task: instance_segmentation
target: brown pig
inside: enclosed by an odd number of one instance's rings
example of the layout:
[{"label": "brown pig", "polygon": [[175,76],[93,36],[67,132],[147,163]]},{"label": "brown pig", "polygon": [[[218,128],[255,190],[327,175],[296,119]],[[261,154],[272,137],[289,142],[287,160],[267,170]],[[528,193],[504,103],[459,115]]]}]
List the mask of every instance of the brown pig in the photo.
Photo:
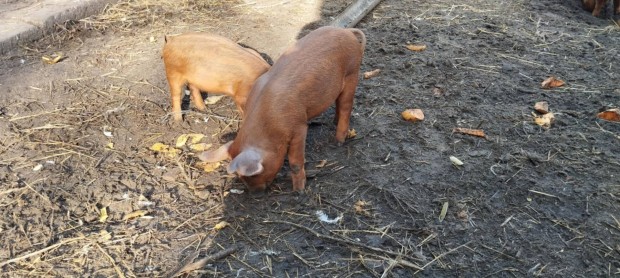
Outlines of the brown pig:
[{"label": "brown pig", "polygon": [[[593,16],[600,16],[600,14],[605,7],[606,5],[607,0],[582,0],[583,6],[587,11],[591,11]],[[616,14],[620,14],[620,0],[614,0],[614,13]]]},{"label": "brown pig", "polygon": [[366,42],[365,35],[359,29],[347,29],[332,27],[323,27],[309,33],[284,52],[267,73],[259,77],[250,94],[247,104],[247,113],[234,141],[227,143],[215,151],[200,153],[199,158],[204,161],[213,162],[233,158],[227,168],[228,173],[236,172],[251,191],[263,190],[271,183],[282,166],[287,153],[290,166],[294,190],[304,190],[306,178],[304,169],[305,143],[308,128],[307,121],[319,115],[335,102],[336,106],[336,141],[343,143],[347,134],[361,62]]},{"label": "brown pig", "polygon": [[256,79],[270,68],[268,63],[254,50],[242,47],[229,39],[216,35],[204,33],[186,33],[175,36],[166,36],[163,51],[163,58],[170,90],[173,117],[175,121],[180,121],[182,117],[181,112],[181,101],[185,84],[190,88],[192,102],[198,110],[203,112],[206,108],[200,92],[218,93],[232,96],[239,110],[243,114],[247,97]]}]

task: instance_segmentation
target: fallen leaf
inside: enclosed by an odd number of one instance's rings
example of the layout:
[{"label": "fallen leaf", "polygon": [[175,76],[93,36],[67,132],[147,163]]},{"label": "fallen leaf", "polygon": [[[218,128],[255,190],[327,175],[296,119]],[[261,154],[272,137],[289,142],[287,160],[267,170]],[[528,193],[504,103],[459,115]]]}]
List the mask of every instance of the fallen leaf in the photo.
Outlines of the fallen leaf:
[{"label": "fallen leaf", "polygon": [[469,215],[468,217],[468,212],[466,210],[462,210],[458,212],[457,215],[458,218],[464,221],[468,219]]},{"label": "fallen leaf", "polygon": [[615,108],[613,109],[609,109],[603,112],[597,114],[597,117],[604,120],[616,122],[620,122],[620,109]]},{"label": "fallen leaf", "polygon": [[214,104],[220,101],[226,95],[212,95],[214,96],[210,96],[205,100],[205,104],[210,105]]},{"label": "fallen leaf", "polygon": [[414,44],[410,44],[406,46],[406,48],[412,51],[414,51],[418,52],[426,50],[427,46],[422,44],[418,45]]},{"label": "fallen leaf", "polygon": [[145,196],[141,195],[140,195],[138,199],[138,205],[142,207],[143,206],[149,206],[154,205],[154,202],[153,202],[149,200]]},{"label": "fallen leaf", "polygon": [[460,133],[468,135],[475,136],[479,137],[486,138],[486,136],[483,130],[479,129],[460,128],[454,128],[453,131],[455,133]]},{"label": "fallen leaf", "polygon": [[110,143],[106,144],[106,148],[110,149],[114,149],[114,143],[112,142],[108,142]]},{"label": "fallen leaf", "polygon": [[348,130],[348,132],[346,138],[347,139],[353,138],[357,136],[357,134],[355,130],[356,129],[352,129]]},{"label": "fallen leaf", "polygon": [[113,135],[111,131],[108,131],[104,130],[103,133],[106,137],[113,137]]},{"label": "fallen leaf", "polygon": [[157,152],[161,152],[169,149],[169,146],[162,143],[155,143],[149,148],[152,150]]},{"label": "fallen leaf", "polygon": [[547,113],[540,117],[535,117],[534,119],[535,123],[544,128],[549,128],[554,121],[554,114],[552,113]]},{"label": "fallen leaf", "polygon": [[327,164],[327,160],[322,160],[319,162],[320,163],[316,165],[315,168],[322,168]]},{"label": "fallen leaf", "polygon": [[148,212],[149,211],[143,210],[138,210],[136,211],[135,211],[125,215],[122,220],[125,221],[130,219],[137,218],[145,216]]},{"label": "fallen leaf", "polygon": [[321,210],[319,210],[315,212],[315,213],[321,222],[324,222],[329,224],[333,224],[339,222],[343,217],[343,215],[339,215],[338,217],[331,219],[329,217],[326,213]]},{"label": "fallen leaf", "polygon": [[43,165],[41,164],[37,164],[34,168],[33,166],[33,171],[35,172],[40,171],[43,167]]},{"label": "fallen leaf", "polygon": [[175,146],[178,148],[182,148],[185,145],[189,138],[189,134],[182,134],[178,137],[177,138]]},{"label": "fallen leaf", "polygon": [[149,148],[152,150],[156,152],[158,152],[166,154],[167,156],[172,158],[176,156],[180,151],[177,149],[172,148],[169,146],[165,144],[161,143],[155,143]]},{"label": "fallen leaf", "polygon": [[536,102],[533,109],[542,114],[547,114],[549,111],[549,107],[548,102],[544,101],[539,101],[541,102]]},{"label": "fallen leaf", "polygon": [[205,136],[204,134],[199,134],[195,133],[197,134],[189,134],[191,144],[195,144],[201,141]]},{"label": "fallen leaf", "polygon": [[107,219],[108,218],[107,209],[108,208],[104,207],[100,209],[99,222],[104,223]]},{"label": "fallen leaf", "polygon": [[541,87],[544,89],[549,89],[559,87],[564,85],[565,83],[565,82],[556,78],[552,76],[551,76],[545,80],[541,83]]},{"label": "fallen leaf", "polygon": [[196,163],[196,167],[201,168],[202,168],[204,172],[209,173],[214,171],[218,168],[220,167],[221,163],[219,162],[215,162],[211,163],[207,162],[202,162],[202,161]]},{"label": "fallen leaf", "polygon": [[363,76],[364,79],[368,79],[378,76],[381,71],[381,69],[374,69],[376,70],[369,71],[364,73]]},{"label": "fallen leaf", "polygon": [[244,190],[238,189],[230,189],[229,192],[233,194],[243,194],[244,192]]},{"label": "fallen leaf", "polygon": [[366,201],[362,200],[358,200],[353,206],[356,213],[366,215],[366,216],[370,216],[370,213],[368,208],[365,208],[370,205],[370,203]]},{"label": "fallen leaf", "polygon": [[197,144],[193,144],[189,146],[190,150],[197,152],[201,152],[206,150],[212,147],[212,144],[208,143],[199,143]]},{"label": "fallen leaf", "polygon": [[452,163],[457,166],[461,166],[465,164],[461,161],[461,160],[454,156],[450,156],[449,158]]},{"label": "fallen leaf", "polygon": [[63,58],[63,54],[60,52],[58,52],[48,56],[49,55],[42,56],[42,61],[47,64],[55,64],[59,62]]},{"label": "fallen leaf", "polygon": [[108,231],[104,230],[100,230],[99,235],[99,239],[98,237],[97,242],[101,243],[109,241],[112,237],[112,236]]},{"label": "fallen leaf", "polygon": [[449,202],[444,202],[442,208],[442,209],[439,216],[439,222],[442,222],[444,219],[447,213],[448,208],[449,206]]},{"label": "fallen leaf", "polygon": [[401,114],[401,115],[403,119],[408,121],[415,122],[424,120],[424,114],[422,110],[420,109],[405,109]]},{"label": "fallen leaf", "polygon": [[217,223],[214,227],[215,230],[219,230],[223,229],[228,226],[229,226],[229,223],[225,221],[220,221],[222,222]]},{"label": "fallen leaf", "polygon": [[444,94],[444,90],[442,88],[438,87],[434,87],[432,90],[434,96],[436,97],[440,97]]}]

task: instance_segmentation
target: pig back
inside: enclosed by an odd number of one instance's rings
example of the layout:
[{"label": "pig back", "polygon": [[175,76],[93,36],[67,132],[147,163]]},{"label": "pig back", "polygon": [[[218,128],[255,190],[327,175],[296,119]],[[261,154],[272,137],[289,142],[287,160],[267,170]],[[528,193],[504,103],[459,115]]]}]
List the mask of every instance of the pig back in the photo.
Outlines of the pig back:
[{"label": "pig back", "polygon": [[162,55],[167,69],[181,71],[185,74],[195,74],[203,77],[211,72],[228,73],[235,76],[258,76],[267,70],[270,66],[260,56],[240,46],[231,40],[217,35],[205,33],[184,33],[184,34],[173,36],[167,36]]},{"label": "pig back", "polygon": [[[267,73],[260,77],[253,91],[250,95],[252,102],[261,102],[257,99],[277,99],[278,102],[262,103],[258,106],[268,105],[273,106],[265,110],[280,111],[276,113],[290,114],[303,111],[305,115],[303,121],[317,116],[334,103],[343,89],[346,79],[357,79],[365,45],[365,38],[362,32],[356,29],[347,29],[332,27],[323,27],[309,33],[286,51],[276,62]],[[260,93],[254,94],[255,90]]]}]

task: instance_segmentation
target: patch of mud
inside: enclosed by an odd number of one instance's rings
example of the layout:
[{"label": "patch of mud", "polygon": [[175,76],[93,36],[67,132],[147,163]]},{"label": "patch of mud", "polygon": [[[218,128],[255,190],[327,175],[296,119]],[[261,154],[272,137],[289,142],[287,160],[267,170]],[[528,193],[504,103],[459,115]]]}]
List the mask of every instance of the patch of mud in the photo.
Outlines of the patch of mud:
[{"label": "patch of mud", "polygon": [[[57,32],[66,39],[38,43],[12,56],[2,58],[0,109],[0,247],[0,268],[10,276],[43,275],[166,276],[193,262],[202,262],[188,276],[229,277],[346,276],[440,277],[463,276],[559,276],[584,277],[617,275],[620,268],[619,184],[620,154],[620,124],[596,119],[596,112],[620,105],[619,68],[620,27],[606,18],[595,18],[581,9],[579,1],[397,1],[385,0],[359,24],[368,41],[361,72],[381,69],[379,76],[359,82],[352,119],[358,135],[339,148],[331,143],[335,131],[333,107],[310,124],[306,150],[307,192],[293,193],[285,166],[270,191],[262,195],[238,194],[233,189],[245,189],[238,179],[226,174],[225,166],[205,174],[188,148],[174,159],[148,149],[155,142],[170,144],[182,133],[203,133],[216,147],[234,137],[240,120],[232,102],[227,99],[210,107],[207,114],[190,111],[182,125],[168,123],[168,91],[159,54],[163,34],[197,29],[220,32],[273,56],[282,46],[250,34],[267,34],[273,26],[263,24],[242,2],[229,3],[218,12],[232,16],[207,18],[204,25],[167,14],[165,25],[145,25]],[[321,6],[321,20],[306,25],[301,34],[327,23],[352,1],[329,1]],[[534,124],[534,102],[547,101],[556,121],[547,129]],[[68,60],[49,66],[39,65],[40,54],[63,50]],[[423,108],[426,120],[416,123],[403,121],[399,113],[408,108]],[[563,87],[544,91],[539,84],[550,75],[566,81]],[[485,130],[487,139],[452,132],[457,127]],[[426,51],[411,52],[407,44],[426,44]],[[319,220],[317,210],[337,220],[334,224]],[[461,159],[463,166],[452,165],[450,155]],[[213,229],[221,220],[229,224],[224,229]],[[109,217],[100,222],[103,207]]]}]

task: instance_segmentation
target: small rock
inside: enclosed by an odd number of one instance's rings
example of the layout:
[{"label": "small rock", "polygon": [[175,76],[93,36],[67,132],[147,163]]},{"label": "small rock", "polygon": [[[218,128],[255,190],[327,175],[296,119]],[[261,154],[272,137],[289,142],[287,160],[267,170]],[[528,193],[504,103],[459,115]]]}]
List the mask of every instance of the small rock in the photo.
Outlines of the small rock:
[{"label": "small rock", "polygon": [[549,111],[549,107],[548,102],[544,101],[539,101],[541,102],[536,102],[534,106],[534,109],[538,112],[542,114],[547,114]]}]

